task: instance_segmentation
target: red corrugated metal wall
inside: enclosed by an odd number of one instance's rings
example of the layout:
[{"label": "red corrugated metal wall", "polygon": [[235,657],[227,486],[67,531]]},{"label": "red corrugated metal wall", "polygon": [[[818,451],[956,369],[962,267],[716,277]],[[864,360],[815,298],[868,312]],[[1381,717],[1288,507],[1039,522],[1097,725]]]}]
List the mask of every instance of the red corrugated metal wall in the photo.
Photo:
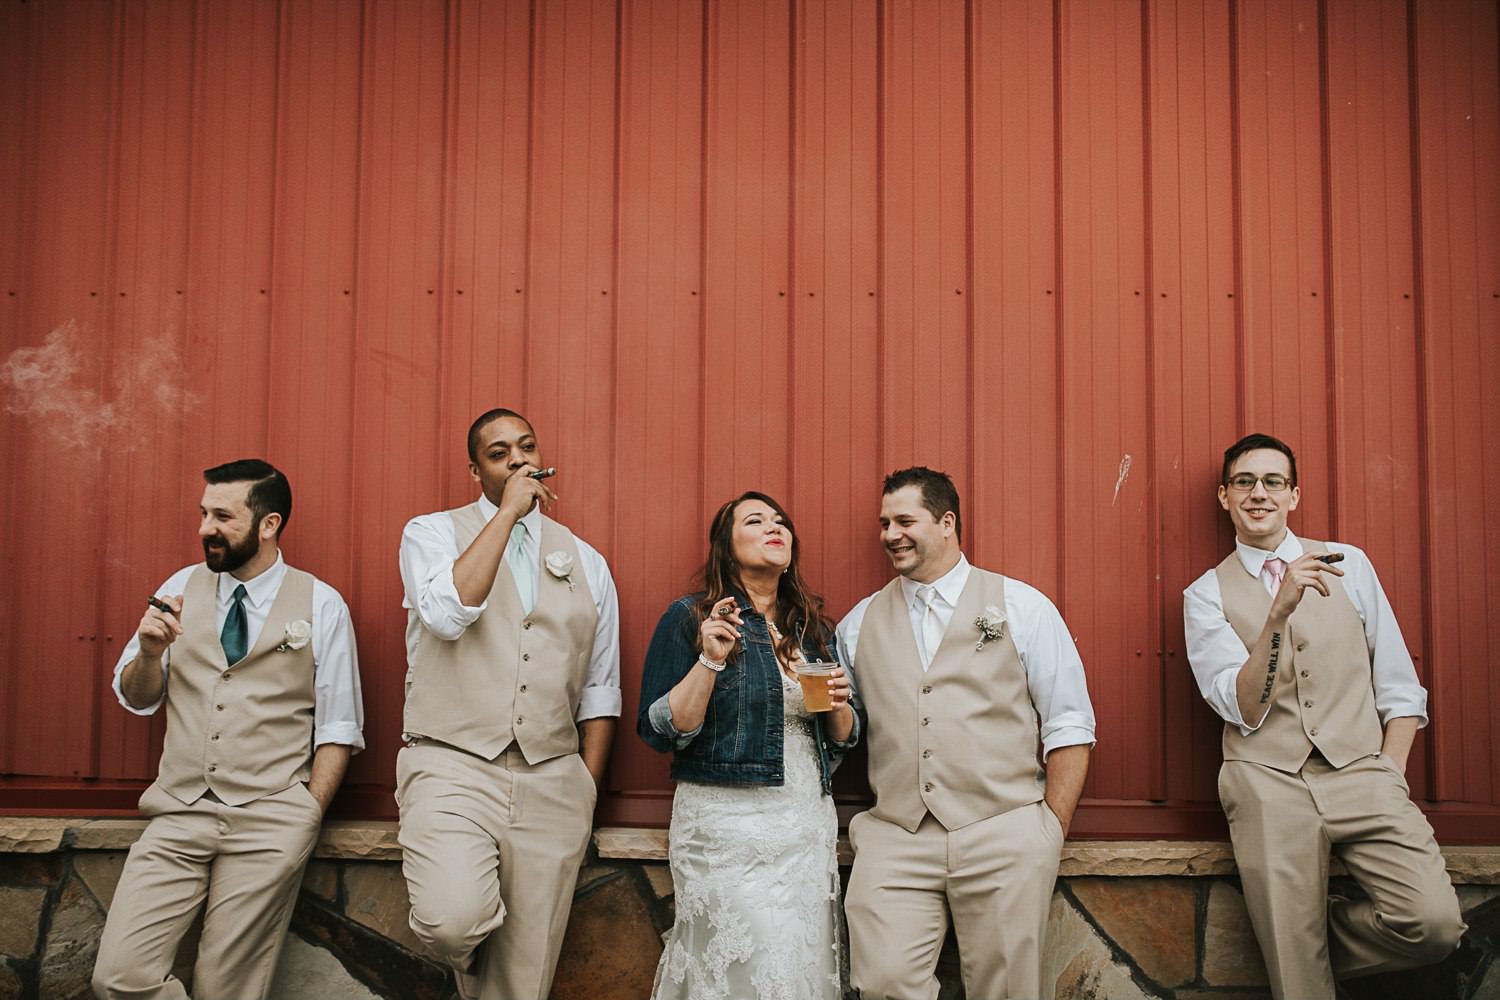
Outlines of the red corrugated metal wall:
[{"label": "red corrugated metal wall", "polygon": [[[1296,527],[1364,545],[1377,561],[1433,699],[1411,780],[1445,837],[1493,839],[1500,819],[1500,674],[1489,669],[1500,631],[1500,536],[1485,502],[1500,489],[1500,403],[1486,388],[1500,379],[1500,31],[1493,0],[884,0],[535,0],[323,0],[317,3],[0,1],[0,394],[4,484],[0,640],[0,801],[9,807],[117,808],[153,769],[160,729],[116,708],[105,681],[148,588],[194,556],[198,469],[251,452],[288,470],[299,502],[285,541],[291,560],[337,585],[354,609],[365,681],[370,750],[355,760],[345,814],[388,817],[404,667],[396,540],[408,516],[470,499],[461,435],[474,413],[499,402],[528,413],[558,467],[561,515],[609,556],[622,592],[626,715],[634,711],[641,655],[658,613],[697,568],[708,511],[747,486],[782,496],[799,520],[810,575],[839,613],[888,577],[874,518],[882,472],[916,461],[951,470],[965,496],[970,556],[1050,592],[1078,634],[1098,711],[1101,740],[1077,832],[1128,836],[1216,830],[1217,723],[1196,696],[1182,651],[1180,590],[1231,543],[1213,496],[1219,451],[1243,430],[1269,429],[1300,446],[1305,494]],[[666,766],[637,743],[626,720],[617,747],[603,821],[665,822]]]}]

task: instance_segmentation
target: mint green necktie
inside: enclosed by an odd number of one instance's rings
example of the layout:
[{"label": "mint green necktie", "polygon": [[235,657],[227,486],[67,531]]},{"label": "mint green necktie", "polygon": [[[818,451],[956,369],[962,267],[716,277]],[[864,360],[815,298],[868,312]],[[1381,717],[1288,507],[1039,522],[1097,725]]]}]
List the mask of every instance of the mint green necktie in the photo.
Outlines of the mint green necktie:
[{"label": "mint green necktie", "polygon": [[246,615],[243,602],[247,594],[244,584],[238,584],[233,592],[231,605],[226,616],[221,632],[221,642],[227,662],[232,665],[244,658],[247,652],[247,639],[248,631]]},{"label": "mint green necktie", "polygon": [[518,521],[513,527],[506,555],[524,612],[529,615],[535,604],[535,582],[532,568],[529,564],[525,552],[525,542],[528,532],[524,523]]}]

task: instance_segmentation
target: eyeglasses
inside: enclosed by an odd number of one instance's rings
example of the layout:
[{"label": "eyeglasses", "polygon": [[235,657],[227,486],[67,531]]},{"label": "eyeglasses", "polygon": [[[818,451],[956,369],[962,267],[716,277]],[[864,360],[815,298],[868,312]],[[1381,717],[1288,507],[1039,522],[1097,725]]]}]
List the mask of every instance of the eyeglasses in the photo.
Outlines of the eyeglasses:
[{"label": "eyeglasses", "polygon": [[1261,476],[1257,476],[1246,473],[1242,473],[1229,478],[1227,485],[1230,489],[1239,492],[1252,492],[1258,482],[1263,484],[1268,493],[1278,493],[1287,490],[1292,484],[1288,477],[1278,474],[1268,474]]}]

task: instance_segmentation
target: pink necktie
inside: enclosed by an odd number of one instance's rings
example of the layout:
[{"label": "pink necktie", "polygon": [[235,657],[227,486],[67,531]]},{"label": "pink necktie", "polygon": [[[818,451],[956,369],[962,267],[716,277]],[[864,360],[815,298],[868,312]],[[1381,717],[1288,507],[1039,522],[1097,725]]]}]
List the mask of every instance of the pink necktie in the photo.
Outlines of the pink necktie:
[{"label": "pink necktie", "polygon": [[1286,569],[1287,564],[1279,558],[1272,556],[1265,560],[1263,566],[1264,570],[1269,576],[1267,583],[1269,593],[1273,596],[1278,592]]}]

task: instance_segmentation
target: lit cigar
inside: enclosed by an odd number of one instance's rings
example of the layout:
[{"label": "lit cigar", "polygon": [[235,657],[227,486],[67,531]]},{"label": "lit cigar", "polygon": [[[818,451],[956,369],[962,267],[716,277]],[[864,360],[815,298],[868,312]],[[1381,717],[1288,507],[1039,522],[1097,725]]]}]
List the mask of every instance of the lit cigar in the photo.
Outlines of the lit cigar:
[{"label": "lit cigar", "polygon": [[557,471],[556,467],[548,467],[546,468],[537,470],[527,474],[531,478],[535,480],[542,480],[556,475]]}]

